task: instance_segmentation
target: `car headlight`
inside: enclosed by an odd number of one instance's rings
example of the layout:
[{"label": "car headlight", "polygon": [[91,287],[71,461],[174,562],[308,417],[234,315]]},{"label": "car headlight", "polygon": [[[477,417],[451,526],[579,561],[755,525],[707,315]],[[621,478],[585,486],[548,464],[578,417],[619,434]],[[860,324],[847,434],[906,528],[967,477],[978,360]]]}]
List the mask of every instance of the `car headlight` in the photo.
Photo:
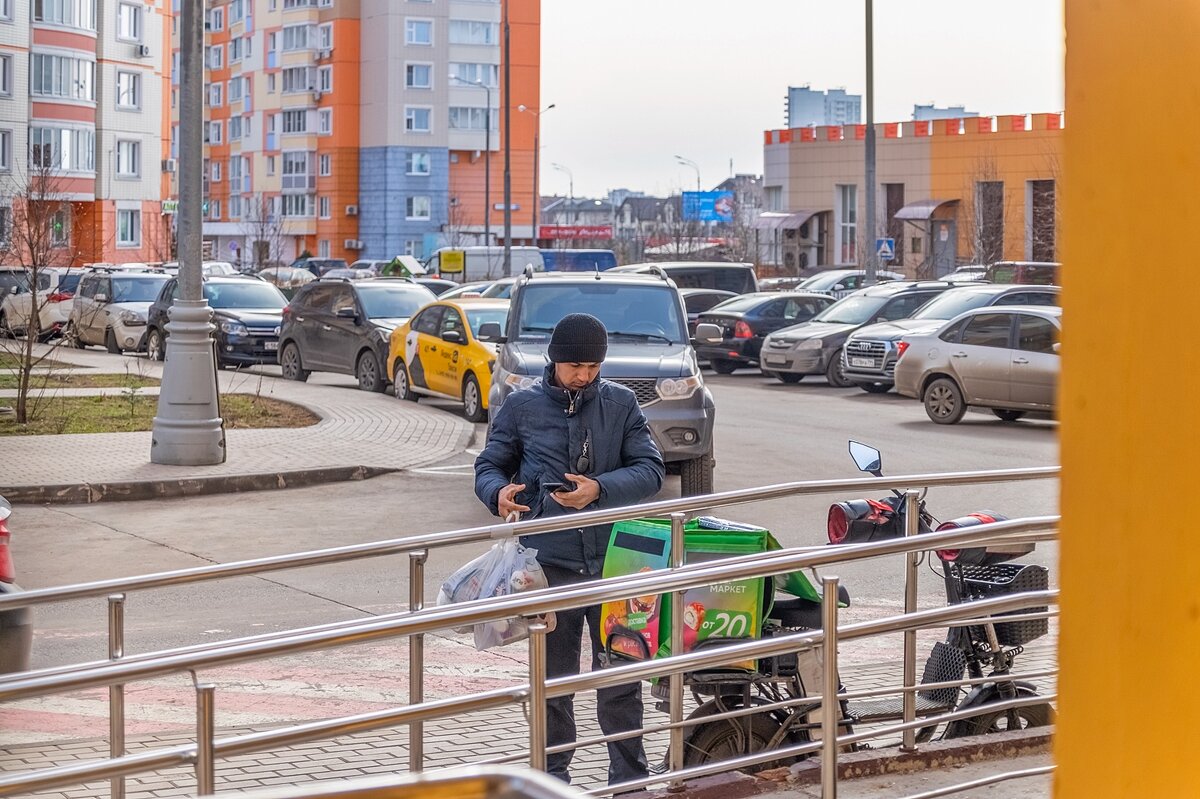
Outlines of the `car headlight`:
[{"label": "car headlight", "polygon": [[508,373],[504,379],[504,383],[510,387],[517,390],[529,388],[537,384],[539,379],[531,376],[521,375],[513,373]]},{"label": "car headlight", "polygon": [[656,391],[659,397],[664,400],[682,400],[690,398],[695,392],[703,386],[703,381],[699,374],[693,374],[678,378],[660,378],[656,384]]},{"label": "car headlight", "polygon": [[242,323],[235,320],[221,320],[220,327],[223,332],[228,335],[232,335],[249,336],[249,329]]},{"label": "car headlight", "polygon": [[137,326],[146,324],[146,319],[134,311],[126,310],[120,313],[118,318],[121,323],[126,326]]},{"label": "car headlight", "polygon": [[819,339],[805,339],[798,342],[796,345],[796,350],[803,350],[820,349],[823,345],[823,340]]}]

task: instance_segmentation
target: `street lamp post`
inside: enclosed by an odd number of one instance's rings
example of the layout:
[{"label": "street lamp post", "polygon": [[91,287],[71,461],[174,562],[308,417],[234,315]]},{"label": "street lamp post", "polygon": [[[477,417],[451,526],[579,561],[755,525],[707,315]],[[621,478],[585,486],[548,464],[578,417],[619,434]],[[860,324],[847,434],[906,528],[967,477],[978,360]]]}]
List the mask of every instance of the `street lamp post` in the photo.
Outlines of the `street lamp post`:
[{"label": "street lamp post", "polygon": [[504,126],[503,137],[504,156],[503,185],[504,211],[503,218],[504,234],[503,257],[503,276],[508,278],[511,274],[512,201],[511,196],[511,103],[506,99],[511,97],[510,75],[511,71],[509,9],[509,0],[503,0],[502,14],[503,42],[502,60],[504,68],[503,85],[503,96],[506,100],[503,112],[503,122]]},{"label": "street lamp post", "polygon": [[875,247],[877,231],[876,222],[876,141],[874,122],[873,53],[873,0],[866,0],[865,15],[866,93],[865,165],[864,163],[866,197],[865,201],[867,253],[862,254],[866,257],[864,283],[871,286],[876,280],[878,261]]},{"label": "street lamp post", "polygon": [[[482,80],[468,81],[455,75],[450,75],[451,79],[467,85],[483,89],[486,94],[485,123],[485,213],[484,220],[485,246],[491,246],[490,227],[490,177],[491,107],[491,89]],[[490,272],[490,255],[488,260]]]},{"label": "street lamp post", "polygon": [[699,166],[696,162],[678,155],[673,156],[678,163],[689,166],[695,170],[696,174],[696,188],[697,192],[701,192],[701,178]]},{"label": "street lamp post", "polygon": [[177,211],[179,234],[179,298],[168,311],[167,357],[164,366],[157,412],[152,425],[151,462],[174,465],[206,465],[224,463],[227,455],[223,421],[220,416],[214,344],[211,332],[212,312],[204,296],[202,282],[202,188],[204,64],[203,60],[204,0],[182,0],[180,23],[180,201]]},{"label": "street lamp post", "polygon": [[557,163],[552,163],[552,168],[565,173],[568,175],[569,183],[569,204],[572,209],[572,223],[577,222],[577,214],[574,207],[573,196],[573,174],[569,168]]},{"label": "street lamp post", "polygon": [[540,208],[539,170],[539,156],[540,116],[544,113],[556,107],[554,103],[538,111],[529,108],[523,104],[517,107],[520,112],[533,113],[535,120],[533,175],[533,200],[532,223],[532,242],[535,247],[538,239],[538,227]]}]

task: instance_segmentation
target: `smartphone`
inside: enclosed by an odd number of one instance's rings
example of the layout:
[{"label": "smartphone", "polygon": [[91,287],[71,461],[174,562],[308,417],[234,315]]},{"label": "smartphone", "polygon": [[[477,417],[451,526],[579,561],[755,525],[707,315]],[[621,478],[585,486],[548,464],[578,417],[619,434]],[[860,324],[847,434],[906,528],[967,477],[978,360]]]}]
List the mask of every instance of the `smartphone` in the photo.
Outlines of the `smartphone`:
[{"label": "smartphone", "polygon": [[549,493],[567,493],[575,490],[576,486],[572,483],[556,482],[543,483],[543,488]]}]

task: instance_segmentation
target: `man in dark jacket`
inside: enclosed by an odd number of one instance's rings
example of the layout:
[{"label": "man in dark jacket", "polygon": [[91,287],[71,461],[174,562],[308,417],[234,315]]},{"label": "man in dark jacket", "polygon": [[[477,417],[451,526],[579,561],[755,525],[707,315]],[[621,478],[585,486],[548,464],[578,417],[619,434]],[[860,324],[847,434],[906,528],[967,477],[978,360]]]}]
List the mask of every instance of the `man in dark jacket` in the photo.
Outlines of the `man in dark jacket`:
[{"label": "man in dark jacket", "polygon": [[[476,494],[489,510],[503,518],[515,511],[530,519],[630,505],[649,499],[660,489],[665,473],[662,457],[651,438],[645,418],[631,389],[599,378],[600,366],[606,355],[608,340],[603,322],[587,314],[569,314],[555,326],[548,349],[550,363],[540,384],[513,393],[494,416],[487,444],[475,462]],[[601,573],[612,525],[598,525],[521,538],[524,545],[535,548],[551,587],[596,579]],[[556,627],[547,637],[547,676],[552,677],[579,673],[583,623],[588,623],[592,652],[592,669],[600,668],[600,606],[557,612]],[[597,717],[605,735],[638,729],[642,726],[641,687],[635,683],[598,690]],[[647,764],[641,737],[608,743],[610,785],[646,776]],[[550,699],[547,703],[547,745],[551,747],[576,741],[573,696]],[[548,773],[568,782],[573,750],[547,757]]]}]

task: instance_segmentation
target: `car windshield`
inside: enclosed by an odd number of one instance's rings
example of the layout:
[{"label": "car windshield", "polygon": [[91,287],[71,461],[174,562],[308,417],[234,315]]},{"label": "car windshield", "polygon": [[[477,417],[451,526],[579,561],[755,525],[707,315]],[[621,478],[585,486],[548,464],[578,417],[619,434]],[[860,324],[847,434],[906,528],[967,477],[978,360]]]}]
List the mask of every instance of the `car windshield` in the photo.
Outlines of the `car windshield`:
[{"label": "car windshield", "polygon": [[772,297],[765,297],[761,294],[753,294],[749,295],[743,295],[724,301],[710,309],[713,312],[743,312],[751,309],[767,300],[774,298]]},{"label": "car windshield", "polygon": [[830,306],[810,321],[817,322],[860,325],[872,319],[887,302],[889,297],[852,296],[844,298]]},{"label": "car windshield", "polygon": [[539,284],[526,285],[521,292],[519,337],[523,340],[546,341],[559,320],[569,313],[589,313],[600,319],[609,331],[610,338],[642,339],[650,343],[684,344],[687,340],[677,292],[668,285],[633,285],[592,281],[586,283],[570,283],[565,285]]},{"label": "car windshield", "polygon": [[10,293],[14,286],[18,286],[25,290],[28,288],[28,276],[23,272],[12,270],[0,272],[0,295]]},{"label": "car windshield", "polygon": [[854,273],[834,272],[828,272],[815,275],[806,279],[798,284],[797,288],[817,290],[827,290],[840,281]]},{"label": "car windshield", "polygon": [[217,309],[282,309],[287,303],[286,298],[274,287],[266,283],[254,281],[247,281],[243,283],[234,283],[204,284],[204,294],[211,307]]},{"label": "car windshield", "polygon": [[497,308],[495,309],[485,309],[467,310],[467,319],[473,335],[478,338],[480,329],[483,324],[490,323],[497,323],[503,331],[507,320],[508,312],[508,308]]},{"label": "car windshield", "polygon": [[132,278],[116,276],[112,276],[112,294],[111,301],[115,303],[130,302],[152,302],[156,299],[163,284],[168,280],[168,276],[163,275],[146,278]]},{"label": "car windshield", "polygon": [[510,298],[512,289],[516,281],[499,281],[492,284],[481,293],[481,296],[487,298],[506,299]]},{"label": "car windshield", "polygon": [[62,277],[55,291],[65,293],[72,293],[76,290],[82,276],[80,273],[69,273]]},{"label": "car windshield", "polygon": [[434,295],[423,287],[410,285],[398,285],[394,286],[360,286],[359,295],[368,318],[407,318],[412,316],[418,309],[435,300]]},{"label": "car windshield", "polygon": [[951,319],[968,310],[985,306],[994,295],[986,292],[950,290],[941,294],[930,301],[910,317],[914,319],[945,320]]}]

